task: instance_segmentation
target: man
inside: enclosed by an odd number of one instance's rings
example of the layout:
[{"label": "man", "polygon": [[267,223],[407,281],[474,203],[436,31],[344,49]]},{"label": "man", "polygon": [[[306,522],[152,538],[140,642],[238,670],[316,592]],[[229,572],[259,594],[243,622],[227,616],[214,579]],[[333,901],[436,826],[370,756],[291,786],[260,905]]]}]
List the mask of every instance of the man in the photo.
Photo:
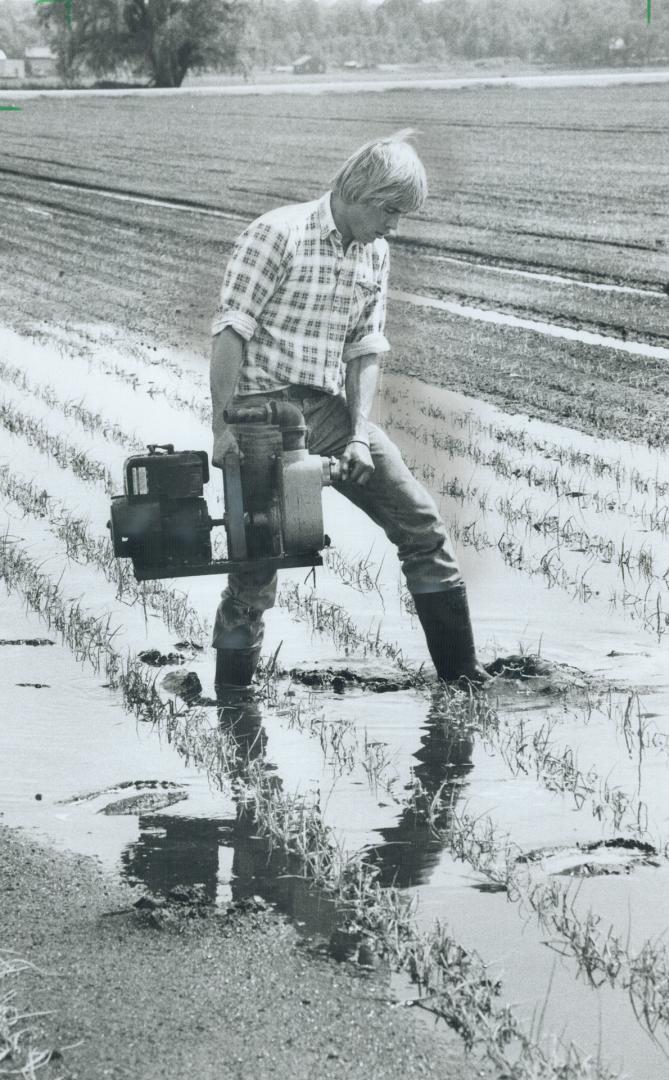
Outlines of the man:
[{"label": "man", "polygon": [[[258,218],[240,235],[225,273],[219,309],[214,320],[211,377],[214,440],[213,465],[222,466],[225,454],[236,446],[233,434],[223,421],[224,410],[232,400],[263,403],[276,397],[292,400],[302,408],[310,434],[309,450],[318,455],[340,457],[342,481],[337,488],[381,526],[396,547],[438,675],[446,681],[465,677],[480,684],[489,678],[476,658],[465,587],[435,503],[409,471],[393,443],[369,418],[378,380],[379,356],[390,349],[384,333],[389,257],[386,237],[395,231],[401,214],[419,210],[427,196],[426,172],[407,138],[411,132],[400,133],[365,145],[347,160],[333,180],[332,190],[316,201],[278,208]],[[217,650],[216,687],[249,685],[257,665],[263,633],[263,612],[274,605],[277,575],[255,568],[229,577],[217,613],[212,644]]]}]

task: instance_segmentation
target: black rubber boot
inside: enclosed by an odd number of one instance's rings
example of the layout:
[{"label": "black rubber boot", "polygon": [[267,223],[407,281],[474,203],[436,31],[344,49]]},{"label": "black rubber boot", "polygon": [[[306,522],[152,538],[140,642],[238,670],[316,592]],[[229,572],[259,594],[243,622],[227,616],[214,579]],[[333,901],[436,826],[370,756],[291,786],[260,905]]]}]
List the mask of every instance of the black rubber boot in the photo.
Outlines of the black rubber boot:
[{"label": "black rubber boot", "polygon": [[215,681],[215,688],[217,692],[224,691],[232,687],[245,688],[250,686],[260,657],[260,645],[251,647],[235,649],[226,648],[217,650]]},{"label": "black rubber boot", "polygon": [[413,598],[425,636],[430,655],[440,679],[448,682],[465,679],[482,686],[492,679],[477,659],[465,586],[463,584],[444,591],[414,594]]}]

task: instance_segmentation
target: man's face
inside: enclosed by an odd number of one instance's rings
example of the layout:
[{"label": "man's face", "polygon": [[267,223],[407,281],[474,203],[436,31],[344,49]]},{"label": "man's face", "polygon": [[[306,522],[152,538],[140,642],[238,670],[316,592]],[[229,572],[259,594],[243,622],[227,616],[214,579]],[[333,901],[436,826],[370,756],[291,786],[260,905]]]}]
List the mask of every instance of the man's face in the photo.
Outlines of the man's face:
[{"label": "man's face", "polygon": [[386,237],[396,231],[400,216],[400,211],[391,204],[379,204],[366,201],[361,201],[348,204],[347,209],[348,224],[353,238],[363,244],[371,243],[377,238]]}]

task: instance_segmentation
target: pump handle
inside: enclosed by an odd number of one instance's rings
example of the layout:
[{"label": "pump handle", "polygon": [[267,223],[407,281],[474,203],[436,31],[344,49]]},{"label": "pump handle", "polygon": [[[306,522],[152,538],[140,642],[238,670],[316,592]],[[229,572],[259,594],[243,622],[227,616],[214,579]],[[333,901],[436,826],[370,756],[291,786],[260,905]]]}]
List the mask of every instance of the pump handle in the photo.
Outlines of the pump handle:
[{"label": "pump handle", "polygon": [[157,454],[158,451],[162,450],[169,454],[174,454],[174,444],[147,444],[147,447],[151,455]]}]

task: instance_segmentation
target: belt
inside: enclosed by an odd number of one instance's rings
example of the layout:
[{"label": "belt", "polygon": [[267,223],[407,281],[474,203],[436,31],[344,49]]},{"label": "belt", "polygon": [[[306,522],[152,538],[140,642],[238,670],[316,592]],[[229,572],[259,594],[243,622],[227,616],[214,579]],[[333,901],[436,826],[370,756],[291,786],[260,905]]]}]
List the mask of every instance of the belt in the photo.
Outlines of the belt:
[{"label": "belt", "polygon": [[284,392],[289,399],[295,399],[299,400],[315,398],[325,396],[329,396],[326,391],[320,388],[297,384],[285,388]]},{"label": "belt", "polygon": [[293,384],[286,387],[275,390],[260,391],[252,394],[246,394],[235,398],[236,404],[252,404],[258,399],[300,400],[313,399],[325,396],[331,396],[324,389],[300,384]]}]

